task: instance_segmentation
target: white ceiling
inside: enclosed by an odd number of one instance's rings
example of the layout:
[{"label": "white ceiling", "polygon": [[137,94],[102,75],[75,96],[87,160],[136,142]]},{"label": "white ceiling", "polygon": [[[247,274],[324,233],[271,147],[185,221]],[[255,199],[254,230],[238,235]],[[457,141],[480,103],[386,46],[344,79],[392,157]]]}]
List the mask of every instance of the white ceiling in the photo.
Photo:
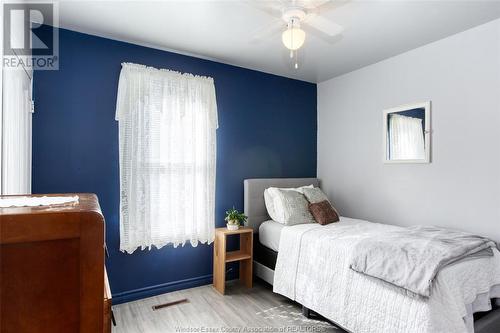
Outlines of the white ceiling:
[{"label": "white ceiling", "polygon": [[341,38],[327,42],[308,32],[304,46],[299,52],[299,70],[294,69],[278,33],[256,42],[255,33],[263,26],[272,22],[273,17],[243,1],[63,1],[59,5],[60,27],[77,31],[185,54],[189,54],[230,64],[312,82],[320,82],[443,38],[500,17],[500,1],[351,1],[321,15],[343,26],[345,30]]}]

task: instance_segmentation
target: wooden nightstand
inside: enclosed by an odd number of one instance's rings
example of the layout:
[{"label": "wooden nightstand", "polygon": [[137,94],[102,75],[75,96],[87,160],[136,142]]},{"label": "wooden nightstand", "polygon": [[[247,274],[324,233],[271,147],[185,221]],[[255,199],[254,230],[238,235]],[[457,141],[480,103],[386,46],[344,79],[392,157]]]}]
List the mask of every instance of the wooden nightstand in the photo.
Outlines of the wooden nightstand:
[{"label": "wooden nightstand", "polygon": [[[249,227],[241,227],[237,230],[232,231],[225,228],[216,228],[215,232],[214,253],[213,286],[217,290],[223,295],[225,292],[226,263],[230,262],[239,261],[239,275],[240,279],[248,288],[252,288],[253,242],[253,229]],[[236,251],[232,251],[226,252],[227,236],[231,235],[240,235],[240,249]]]}]

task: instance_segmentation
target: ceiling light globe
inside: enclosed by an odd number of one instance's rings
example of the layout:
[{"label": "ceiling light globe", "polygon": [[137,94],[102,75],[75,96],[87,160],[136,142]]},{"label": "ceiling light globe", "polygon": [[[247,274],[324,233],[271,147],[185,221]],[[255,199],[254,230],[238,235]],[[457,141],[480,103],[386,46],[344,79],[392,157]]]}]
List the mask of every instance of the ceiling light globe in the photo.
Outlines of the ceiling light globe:
[{"label": "ceiling light globe", "polygon": [[282,34],[282,41],[286,48],[290,50],[296,50],[303,46],[303,45],[305,41],[305,33],[303,29],[297,28],[294,28],[296,27],[285,30]]}]

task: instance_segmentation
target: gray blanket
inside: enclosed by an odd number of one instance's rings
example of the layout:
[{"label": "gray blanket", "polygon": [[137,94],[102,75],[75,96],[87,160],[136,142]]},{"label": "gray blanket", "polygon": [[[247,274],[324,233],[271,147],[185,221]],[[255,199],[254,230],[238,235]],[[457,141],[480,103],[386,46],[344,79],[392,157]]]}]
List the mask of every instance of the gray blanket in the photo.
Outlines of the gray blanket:
[{"label": "gray blanket", "polygon": [[383,280],[422,296],[429,297],[431,292],[432,282],[442,268],[457,261],[480,256],[493,256],[492,248],[497,245],[492,240],[479,236],[457,231],[434,227],[417,226],[395,231],[388,231],[364,239],[357,244],[350,262],[350,269]]}]

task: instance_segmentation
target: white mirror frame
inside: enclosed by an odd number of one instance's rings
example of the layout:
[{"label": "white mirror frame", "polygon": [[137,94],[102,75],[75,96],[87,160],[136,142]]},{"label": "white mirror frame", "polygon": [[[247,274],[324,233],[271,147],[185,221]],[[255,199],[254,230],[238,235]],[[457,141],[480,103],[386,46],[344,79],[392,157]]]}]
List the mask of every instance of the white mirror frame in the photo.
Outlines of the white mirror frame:
[{"label": "white mirror frame", "polygon": [[[431,134],[431,100],[426,102],[416,103],[403,105],[389,109],[383,110],[383,154],[383,162],[389,164],[412,163],[430,163],[431,147]],[[387,150],[387,118],[390,113],[400,112],[408,110],[416,109],[419,108],[425,108],[425,126],[424,133],[425,155],[424,159],[393,160],[386,159],[388,155]]]}]

